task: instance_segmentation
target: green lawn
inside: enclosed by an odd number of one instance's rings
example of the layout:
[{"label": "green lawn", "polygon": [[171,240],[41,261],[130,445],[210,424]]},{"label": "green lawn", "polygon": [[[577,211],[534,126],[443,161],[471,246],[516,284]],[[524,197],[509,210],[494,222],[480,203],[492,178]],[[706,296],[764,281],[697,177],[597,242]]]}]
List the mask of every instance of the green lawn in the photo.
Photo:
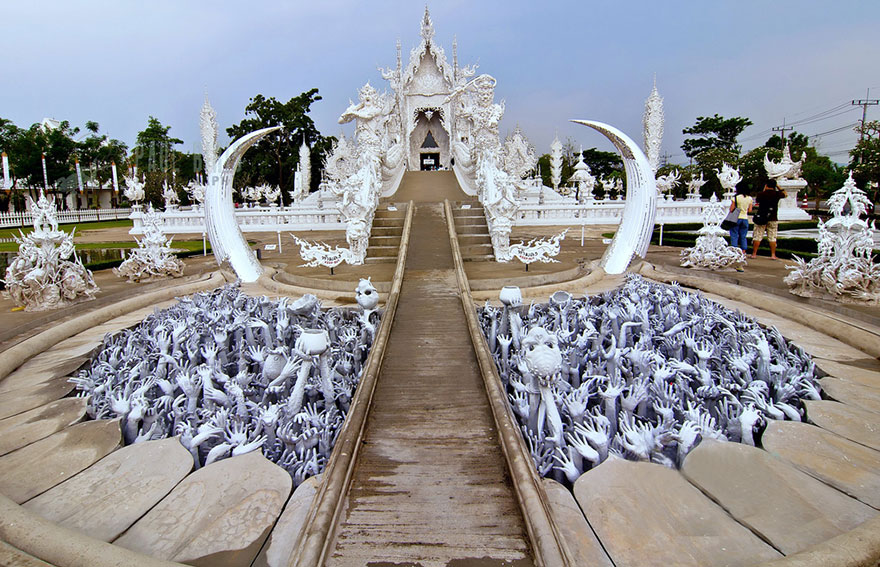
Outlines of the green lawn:
[{"label": "green lawn", "polygon": [[[59,225],[59,229],[69,232],[76,227],[76,232],[80,233],[84,231],[110,228],[125,227],[131,228],[134,223],[130,220],[113,220],[109,221],[102,221],[67,224]],[[33,230],[32,226],[21,228],[8,228],[0,229],[0,239],[5,238],[10,238],[14,235],[19,236],[19,230],[27,234]]]},{"label": "green lawn", "polygon": [[[83,243],[76,243],[76,250],[116,249],[126,249],[137,248],[137,243],[133,240],[129,241],[116,241]],[[181,249],[188,251],[203,251],[203,246],[201,241],[175,241],[171,244],[172,248]],[[18,245],[13,242],[11,243],[0,243],[0,252],[18,252]],[[211,250],[210,243],[207,250]]]}]

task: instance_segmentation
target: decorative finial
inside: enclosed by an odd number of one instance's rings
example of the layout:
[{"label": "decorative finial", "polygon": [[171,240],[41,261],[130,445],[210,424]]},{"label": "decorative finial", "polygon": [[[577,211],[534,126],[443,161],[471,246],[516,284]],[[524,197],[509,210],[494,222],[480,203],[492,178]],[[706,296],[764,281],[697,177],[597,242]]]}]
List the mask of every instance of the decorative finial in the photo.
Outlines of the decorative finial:
[{"label": "decorative finial", "polygon": [[425,7],[425,11],[421,27],[421,35],[427,44],[432,41],[434,34],[433,24],[430,15],[429,10],[427,4]]}]

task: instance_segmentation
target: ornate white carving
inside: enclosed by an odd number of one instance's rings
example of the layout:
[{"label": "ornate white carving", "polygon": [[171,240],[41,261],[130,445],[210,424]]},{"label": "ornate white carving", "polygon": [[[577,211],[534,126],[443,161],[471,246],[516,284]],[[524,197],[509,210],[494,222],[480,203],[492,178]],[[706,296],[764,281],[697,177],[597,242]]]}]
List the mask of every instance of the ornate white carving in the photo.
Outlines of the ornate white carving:
[{"label": "ornate white carving", "polygon": [[578,153],[578,161],[574,168],[574,172],[569,181],[577,185],[578,191],[577,196],[579,204],[593,199],[593,192],[596,181],[595,177],[592,175],[589,166],[583,160],[583,151]]},{"label": "ornate white carving", "polygon": [[161,220],[158,213],[154,211],[152,205],[148,205],[147,210],[142,217],[144,225],[144,236],[141,240],[135,239],[138,246],[121,265],[113,270],[115,274],[121,277],[126,277],[132,282],[146,281],[174,277],[179,277],[183,275],[184,263],[174,255],[174,251],[171,247],[171,239],[166,239],[161,228]]},{"label": "ornate white carving", "polygon": [[688,182],[688,189],[687,200],[700,200],[700,191],[701,187],[707,183],[703,176],[702,171],[699,178],[692,177]]},{"label": "ornate white carving", "polygon": [[208,175],[212,172],[217,159],[218,124],[216,118],[216,113],[210,104],[206,92],[205,101],[200,113],[200,127],[202,151],[206,174]]},{"label": "ornate white carving", "polygon": [[294,190],[291,196],[292,200],[298,202],[306,198],[309,193],[311,180],[310,157],[310,151],[308,146],[304,143],[300,146],[299,155],[299,163],[294,175]]},{"label": "ornate white carving", "polygon": [[680,178],[680,174],[678,170],[675,170],[664,176],[658,176],[656,179],[656,184],[659,195],[664,195],[668,201],[673,197],[671,191],[676,187]]},{"label": "ornate white carving", "polygon": [[544,263],[556,263],[559,261],[554,259],[560,252],[561,243],[569,229],[566,229],[562,232],[549,238],[533,239],[527,243],[521,242],[518,244],[513,244],[509,246],[509,256],[507,260],[515,258],[527,265],[538,261]]},{"label": "ornate white carving", "polygon": [[179,197],[176,190],[168,184],[167,180],[163,180],[163,197],[166,210],[171,210],[176,208],[179,202]]},{"label": "ornate white carving", "polygon": [[551,183],[554,190],[558,190],[558,188],[561,183],[561,177],[563,161],[562,153],[563,149],[562,144],[559,140],[557,134],[550,146],[551,151],[550,153]]},{"label": "ornate white carving", "polygon": [[800,179],[802,166],[806,158],[806,152],[802,153],[801,161],[795,162],[793,161],[790,155],[789,145],[784,146],[782,159],[778,162],[769,161],[769,150],[764,157],[764,165],[767,175],[772,179],[778,179],[782,178],[791,180]]},{"label": "ornate white carving", "polygon": [[185,190],[190,197],[193,203],[197,208],[201,206],[205,199],[206,185],[199,183],[195,180],[193,180],[186,186]]},{"label": "ornate white carving", "polygon": [[518,125],[514,130],[505,140],[502,151],[503,153],[503,163],[502,168],[510,177],[512,181],[519,191],[524,191],[526,187],[525,177],[529,172],[535,168],[537,161],[536,153],[533,147],[526,138]]},{"label": "ornate white carving", "polygon": [[136,174],[132,171],[123,177],[126,187],[124,190],[125,197],[132,203],[138,203],[144,199],[145,195],[144,189],[145,183],[138,180]]},{"label": "ornate white carving", "polygon": [[664,124],[663,101],[658,92],[656,86],[656,77],[653,88],[646,101],[645,106],[645,111],[643,119],[645,152],[653,173],[656,175],[659,165],[659,158],[662,142]]},{"label": "ornate white carving", "polygon": [[728,245],[728,241],[724,238],[728,232],[720,228],[720,224],[726,216],[728,209],[723,202],[718,201],[717,197],[714,193],[710,198],[708,206],[704,210],[704,226],[699,230],[697,239],[694,247],[682,250],[680,254],[680,264],[685,267],[699,267],[714,270],[732,267],[740,269],[746,264],[746,255],[740,248]]},{"label": "ornate white carving", "polygon": [[839,301],[880,302],[880,265],[873,262],[872,256],[874,227],[860,218],[871,204],[866,193],[857,187],[851,173],[842,188],[836,191],[828,201],[828,206],[834,217],[826,223],[819,221],[818,256],[807,262],[795,255],[796,266],[787,266],[792,272],[784,279],[793,294],[808,297],[819,297],[830,296]]},{"label": "ornate white carving", "polygon": [[[75,253],[73,234],[59,230],[53,198],[47,200],[41,189],[37,202],[28,196],[34,229],[31,233],[13,237],[19,245],[19,254],[10,261],[5,276],[6,292],[16,305],[24,307],[26,311],[42,311],[57,308],[81,299],[94,299],[94,295],[98,290],[90,271],[85,268]],[[72,254],[75,259],[69,260]]]},{"label": "ornate white carving", "polygon": [[630,138],[615,128],[606,124],[594,121],[574,120],[575,122],[592,128],[605,135],[615,146],[623,159],[627,182],[627,191],[622,219],[613,239],[600,260],[600,265],[608,274],[620,274],[626,270],[635,254],[644,257],[650,242],[657,210],[657,192],[655,179],[645,155]]},{"label": "ornate white carving", "polygon": [[736,190],[736,186],[742,179],[742,177],[738,170],[723,162],[721,170],[715,170],[720,183],[725,190],[723,197],[726,200],[731,200]]}]

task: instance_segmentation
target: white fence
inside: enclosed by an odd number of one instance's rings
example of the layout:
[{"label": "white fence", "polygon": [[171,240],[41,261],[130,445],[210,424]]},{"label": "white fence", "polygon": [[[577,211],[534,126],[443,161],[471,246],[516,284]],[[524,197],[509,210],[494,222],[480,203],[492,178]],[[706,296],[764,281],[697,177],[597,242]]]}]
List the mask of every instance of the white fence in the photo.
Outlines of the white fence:
[{"label": "white fence", "polygon": [[[97,221],[122,220],[128,220],[132,210],[129,208],[116,208],[114,209],[96,209],[68,210],[56,211],[56,217],[59,224],[64,224]],[[6,212],[0,213],[0,228],[9,228],[33,226],[33,217],[32,213],[28,211],[22,212]]]},{"label": "white fence", "polygon": [[[268,232],[330,230],[345,230],[346,226],[337,208],[333,205],[325,208],[307,207],[260,207],[236,209],[235,215],[242,232]],[[205,223],[204,208],[168,209],[161,213],[163,232],[167,234],[205,234]],[[130,233],[134,235],[143,234],[142,211],[136,210],[131,215],[134,225]]]},{"label": "white fence", "polygon": [[[595,200],[582,204],[567,202],[556,202],[540,204],[528,203],[520,205],[516,222],[516,226],[588,225],[616,225],[620,223],[624,207],[625,200]],[[659,200],[656,218],[656,224],[690,222],[702,222],[703,210],[709,202],[693,199],[680,201],[670,200]]]}]

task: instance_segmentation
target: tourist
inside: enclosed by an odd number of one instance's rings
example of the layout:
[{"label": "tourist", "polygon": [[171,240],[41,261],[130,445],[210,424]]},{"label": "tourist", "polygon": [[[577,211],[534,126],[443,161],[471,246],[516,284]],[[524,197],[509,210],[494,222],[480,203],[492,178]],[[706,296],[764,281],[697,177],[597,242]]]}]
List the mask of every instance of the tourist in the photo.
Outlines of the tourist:
[{"label": "tourist", "polygon": [[739,210],[738,222],[730,230],[730,245],[741,249],[747,253],[747,235],[749,227],[748,214],[752,212],[753,201],[748,188],[742,186],[737,188],[737,192],[731,204],[730,211]]},{"label": "tourist", "polygon": [[763,190],[757,195],[756,200],[758,209],[753,218],[754,225],[753,238],[753,249],[751,258],[756,258],[761,241],[766,233],[771,253],[770,258],[777,259],[776,252],[776,242],[778,223],[777,215],[779,201],[786,197],[786,193],[778,188],[776,180],[771,179],[766,182]]}]

